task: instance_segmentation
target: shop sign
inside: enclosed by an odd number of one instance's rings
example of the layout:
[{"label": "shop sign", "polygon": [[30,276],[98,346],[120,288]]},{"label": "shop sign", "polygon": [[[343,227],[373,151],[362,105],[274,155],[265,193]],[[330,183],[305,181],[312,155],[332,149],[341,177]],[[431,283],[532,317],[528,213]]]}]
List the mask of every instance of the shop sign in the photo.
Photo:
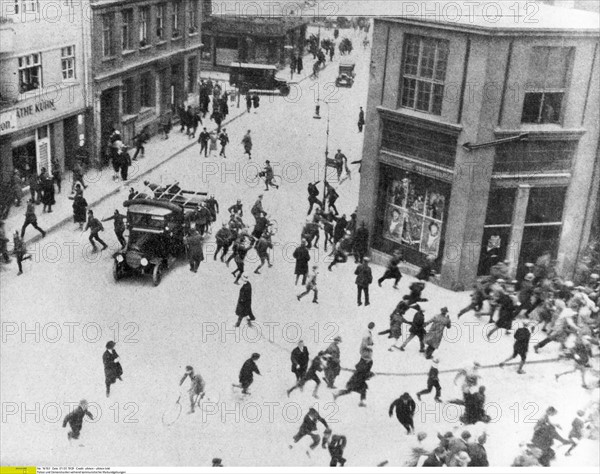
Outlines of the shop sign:
[{"label": "shop sign", "polygon": [[7,112],[0,113],[0,135],[8,134],[16,131],[17,127],[17,115],[16,110],[11,110]]},{"label": "shop sign", "polygon": [[20,107],[16,109],[17,118],[21,118],[29,116],[48,110],[56,110],[55,101],[53,98],[48,100],[43,100],[33,104],[28,105],[24,107]]}]

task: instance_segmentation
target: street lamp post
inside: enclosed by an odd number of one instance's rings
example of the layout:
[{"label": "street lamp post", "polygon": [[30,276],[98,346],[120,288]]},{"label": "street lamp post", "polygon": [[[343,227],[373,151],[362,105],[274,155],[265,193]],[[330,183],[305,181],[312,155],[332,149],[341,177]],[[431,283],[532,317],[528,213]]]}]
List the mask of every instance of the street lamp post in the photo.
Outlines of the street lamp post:
[{"label": "street lamp post", "polygon": [[329,150],[328,146],[329,146],[330,119],[330,111],[329,102],[324,102],[327,106],[327,121],[326,138],[325,161],[324,175],[323,186],[323,210],[325,211],[326,204],[325,203],[326,189],[327,167],[328,158]]}]

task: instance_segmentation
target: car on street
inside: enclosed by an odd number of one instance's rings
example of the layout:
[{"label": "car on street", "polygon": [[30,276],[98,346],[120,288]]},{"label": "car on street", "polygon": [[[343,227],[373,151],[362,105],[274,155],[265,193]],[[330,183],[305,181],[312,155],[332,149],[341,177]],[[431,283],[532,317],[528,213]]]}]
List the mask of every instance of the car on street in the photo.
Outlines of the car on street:
[{"label": "car on street", "polygon": [[290,89],[289,84],[284,80],[277,77],[278,68],[273,65],[242,63],[238,61],[230,64],[230,85],[238,87],[242,93],[273,94],[273,93],[285,96],[289,95]]},{"label": "car on street", "polygon": [[138,197],[124,202],[127,212],[127,223],[129,234],[125,248],[114,255],[113,270],[114,281],[118,281],[129,275],[151,275],[155,287],[160,284],[163,274],[177,259],[185,254],[184,237],[195,212],[206,197],[206,193],[193,192],[181,190],[176,183],[175,185],[154,189],[154,196]]}]

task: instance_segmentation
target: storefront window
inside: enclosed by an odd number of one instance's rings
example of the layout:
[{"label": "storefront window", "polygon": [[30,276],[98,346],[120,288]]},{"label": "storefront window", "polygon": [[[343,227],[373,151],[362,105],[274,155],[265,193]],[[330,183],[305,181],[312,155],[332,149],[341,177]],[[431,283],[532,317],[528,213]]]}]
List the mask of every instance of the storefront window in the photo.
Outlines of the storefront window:
[{"label": "storefront window", "polygon": [[23,187],[27,186],[29,177],[31,174],[37,172],[36,149],[36,145],[35,138],[33,136],[32,140],[16,147],[12,149],[13,168],[18,171],[21,178]]},{"label": "storefront window", "polygon": [[511,231],[516,192],[515,188],[499,188],[490,190],[487,210],[478,269],[478,275],[488,275],[492,266],[501,261],[506,260],[507,249]]},{"label": "storefront window", "polygon": [[381,234],[385,240],[399,244],[404,248],[411,251],[417,264],[425,256],[439,257],[442,249],[441,241],[449,195],[449,186],[444,183],[413,173],[383,167],[387,170],[383,172],[388,178],[385,186],[384,211]]}]

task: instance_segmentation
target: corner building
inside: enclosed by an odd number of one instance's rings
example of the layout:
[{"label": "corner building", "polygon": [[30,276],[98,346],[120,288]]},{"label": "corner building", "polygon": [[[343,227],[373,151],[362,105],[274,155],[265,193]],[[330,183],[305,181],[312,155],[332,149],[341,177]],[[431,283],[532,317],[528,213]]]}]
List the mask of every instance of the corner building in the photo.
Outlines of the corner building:
[{"label": "corner building", "polygon": [[[520,276],[526,271],[525,263],[535,261],[544,251],[550,251],[563,275],[572,275],[579,252],[588,240],[598,191],[599,145],[599,16],[593,13],[542,5],[529,11],[526,3],[496,2],[493,16],[482,1],[475,7],[462,2],[452,2],[452,17],[443,14],[444,2],[439,2],[437,12],[421,12],[375,19],[358,214],[359,221],[365,221],[371,230],[371,246],[375,260],[384,263],[396,248],[402,250],[407,261],[418,267],[432,254],[443,286],[456,290],[468,289],[478,275],[486,275],[495,256],[510,262],[513,275]],[[500,6],[504,16],[494,15]]]}]

